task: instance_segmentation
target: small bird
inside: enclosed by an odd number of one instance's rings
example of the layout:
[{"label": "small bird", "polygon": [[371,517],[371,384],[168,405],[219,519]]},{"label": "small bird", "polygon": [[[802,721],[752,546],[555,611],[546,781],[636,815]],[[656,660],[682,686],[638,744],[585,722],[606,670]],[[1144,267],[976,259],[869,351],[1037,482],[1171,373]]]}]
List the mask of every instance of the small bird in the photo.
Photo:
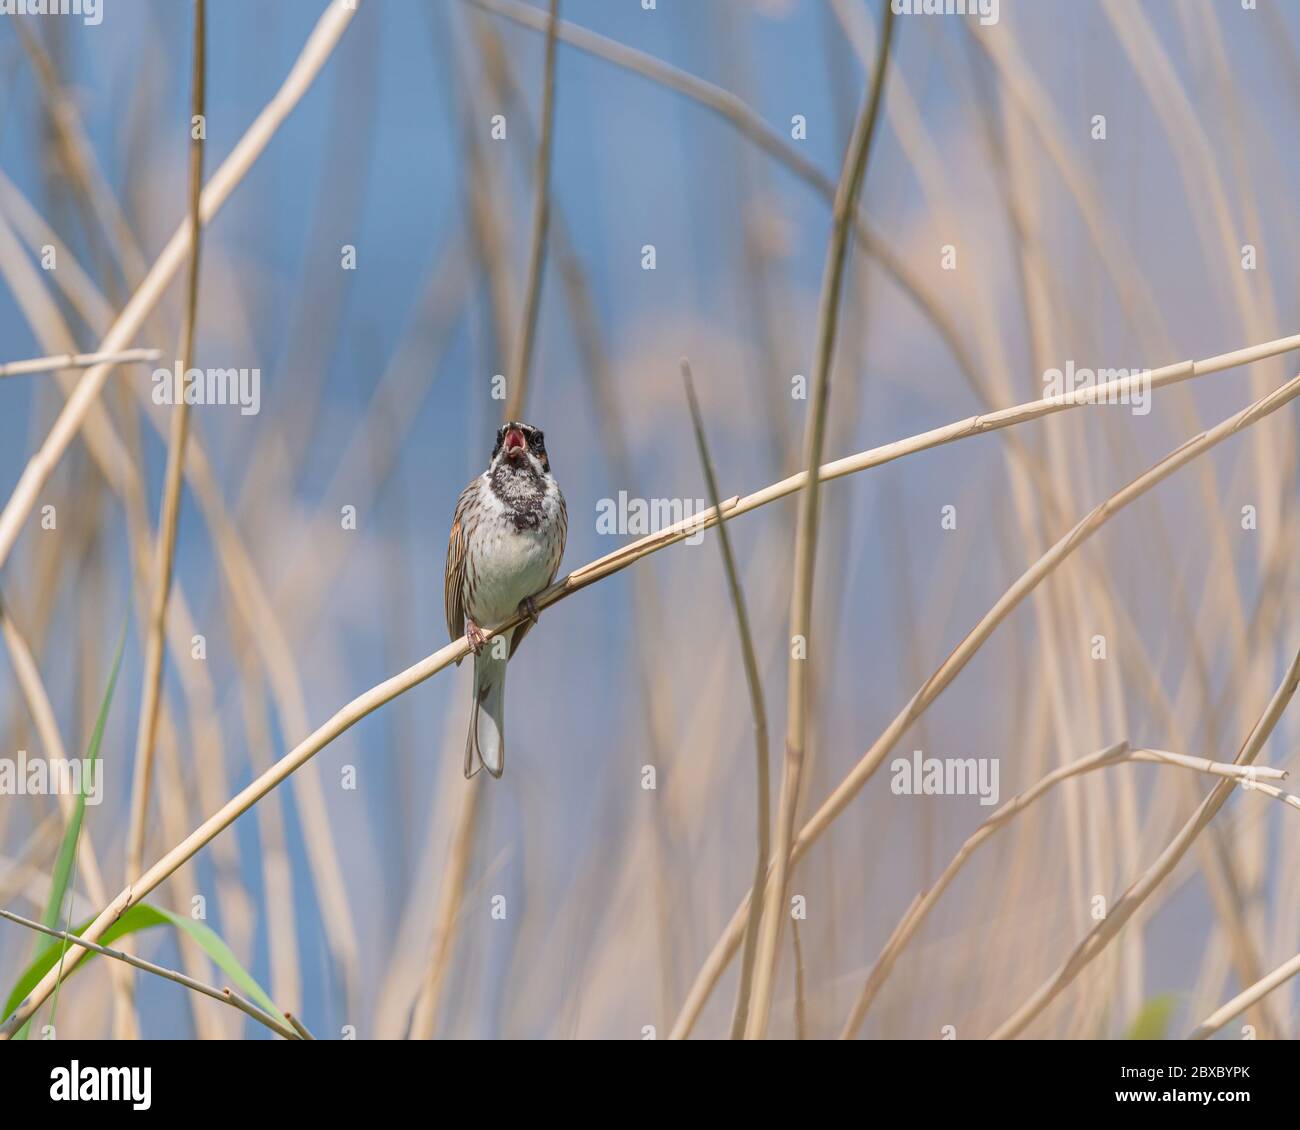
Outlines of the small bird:
[{"label": "small bird", "polygon": [[[533,597],[552,584],[561,560],[567,535],[567,513],[563,496],[551,472],[542,430],[514,420],[499,428],[487,471],[470,482],[459,497],[449,538],[445,575],[445,608],[449,634],[453,642],[465,634],[474,656],[474,692],[464,765],[465,777],[471,778],[481,767],[499,779],[504,769],[504,694],[506,665],[537,618]],[[519,611],[529,617],[522,623],[486,644],[482,627],[493,627]]]}]

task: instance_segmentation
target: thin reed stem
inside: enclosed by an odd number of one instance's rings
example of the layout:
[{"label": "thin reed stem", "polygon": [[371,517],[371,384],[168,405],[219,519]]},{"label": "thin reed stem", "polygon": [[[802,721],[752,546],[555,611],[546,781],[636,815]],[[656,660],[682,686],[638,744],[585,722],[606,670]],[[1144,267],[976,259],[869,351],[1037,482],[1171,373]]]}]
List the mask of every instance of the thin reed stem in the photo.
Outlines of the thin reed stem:
[{"label": "thin reed stem", "polygon": [[[1270,394],[1180,446],[1096,507],[1058,540],[1007,590],[930,677],[809,820],[793,844],[792,859],[798,859],[846,808],[900,739],[965,666],[992,633],[1039,584],[1114,515],[1182,467],[1226,439],[1289,403],[1300,393],[1300,375]],[[743,900],[701,969],[671,1032],[680,1039],[688,1035],[709,995],[738,947],[745,908]]]},{"label": "thin reed stem", "polygon": [[[152,578],[151,602],[149,611],[126,852],[126,875],[138,874],[141,869],[150,792],[150,778],[158,721],[166,617],[171,590],[189,416],[189,403],[183,395],[171,410],[171,422]],[[195,0],[193,41],[188,193],[189,243],[185,309],[178,362],[182,376],[189,371],[193,358],[197,318],[201,239],[200,201],[203,179],[204,130],[193,125],[205,114],[205,59],[206,0]]]},{"label": "thin reed stem", "polygon": [[546,39],[542,103],[535,175],[531,241],[521,329],[516,341],[516,354],[512,370],[513,381],[507,401],[506,420],[519,420],[522,416],[527,399],[537,327],[550,217],[550,185],[554,126],[555,80],[559,0],[550,0]]},{"label": "thin reed stem", "polygon": [[[326,8],[285,81],[205,187],[201,201],[202,223],[209,223],[236,188],[323,68],[357,10],[347,4],[336,2]],[[36,453],[30,458],[0,515],[0,567],[4,564],[44,486],[85,421],[113,366],[101,363],[87,370]],[[174,232],[150,270],[101,342],[98,352],[115,353],[124,348],[139,331],[188,253],[190,238],[188,218]]]},{"label": "thin reed stem", "polygon": [[110,353],[66,354],[0,364],[0,379],[23,375],[72,369],[86,368],[98,365],[116,365],[132,363],[148,363],[156,360],[162,355],[158,349],[137,348]]},{"label": "thin reed stem", "polygon": [[[1188,849],[1221,808],[1239,782],[1230,778],[1218,783],[1159,856],[1108,910],[1107,916],[1091,930],[1054,973],[991,1034],[992,1039],[1014,1038],[1044,1010],[1114,938],[1156,887],[1168,876]],[[1300,684],[1300,651],[1297,651],[1283,679],[1234,759],[1237,765],[1250,766],[1261,751]],[[1300,393],[1300,376],[1283,387]]]},{"label": "thin reed stem", "polygon": [[[743,665],[750,701],[755,742],[757,851],[753,888],[761,896],[751,900],[744,942],[741,972],[731,1027],[731,1039],[743,1037],[749,1009],[749,998],[762,892],[770,850],[770,770],[768,760],[768,723],[759,667],[753,642],[748,613],[725,517],[717,523],[720,550],[740,640]],[[681,366],[693,427],[707,486],[710,505],[721,515],[721,500],[689,363],[683,359]]]},{"label": "thin reed stem", "polygon": [[305,1038],[297,1031],[282,1024],[274,1017],[227,987],[217,989],[182,973],[153,963],[125,952],[109,948],[70,932],[49,927],[0,907],[0,917],[62,941],[114,959],[234,1007],[287,1040]]},{"label": "thin reed stem", "polygon": [[[1300,392],[1300,376],[1267,397],[1187,443],[1089,514],[1018,581],[938,672],[812,818],[794,842],[791,859],[797,859],[846,806],[910,722],[912,709],[923,710],[1023,597],[1115,512],[1223,439],[1286,404]],[[124,910],[143,897],[315,754],[370,713],[469,654],[468,640],[462,637],[353,699],[257,778],[123,890],[100,913],[84,934],[95,941]],[[534,599],[538,611],[630,566],[634,562],[717,523],[722,513],[733,518],[800,489],[806,474],[802,473],[741,499],[735,498],[646,536],[571,573]],[[955,431],[940,429],[820,467],[818,476],[823,482],[916,451],[1072,406],[1067,398],[1057,397],[958,423]],[[695,983],[673,1033],[687,1032],[740,941],[746,910],[743,903]],[[1167,380],[1181,379],[1237,364],[1295,347],[1298,339],[1285,339],[1211,359],[1200,370],[1193,361],[1172,367]],[[59,974],[47,974],[16,1013],[0,1029],[0,1038],[9,1038],[52,992]],[[484,633],[487,639],[523,622],[521,613]]]},{"label": "thin reed stem", "polygon": [[790,611],[790,654],[787,685],[787,722],[784,769],[776,817],[774,867],[771,881],[765,890],[745,1034],[747,1040],[765,1037],[775,983],[777,955],[798,803],[804,780],[807,729],[808,671],[819,512],[820,480],[817,474],[823,450],[841,295],[852,223],[865,175],[880,108],[895,19],[893,6],[884,8],[884,21],[875,68],[845,158],[832,212],[832,232],[827,253],[820,301],[810,409],[804,440],[806,489],[801,493],[797,522]]}]

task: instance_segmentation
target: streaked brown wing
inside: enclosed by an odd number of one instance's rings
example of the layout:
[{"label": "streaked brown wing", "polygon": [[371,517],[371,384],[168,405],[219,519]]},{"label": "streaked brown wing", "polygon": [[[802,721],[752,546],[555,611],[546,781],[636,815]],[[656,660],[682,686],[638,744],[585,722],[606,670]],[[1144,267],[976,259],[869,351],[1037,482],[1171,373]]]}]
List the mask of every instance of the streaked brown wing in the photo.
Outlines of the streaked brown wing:
[{"label": "streaked brown wing", "polygon": [[[562,493],[560,499],[560,510],[558,518],[558,550],[547,583],[547,587],[553,583],[563,556],[567,535],[567,510]],[[511,647],[507,659],[512,658],[518,649],[523,638],[532,627],[532,623],[526,620],[516,630],[512,638]]]},{"label": "streaked brown wing", "polygon": [[444,603],[449,636],[452,641],[459,639],[465,633],[465,610],[463,604],[463,588],[468,549],[469,527],[472,519],[468,512],[475,483],[471,483],[461,495],[458,501],[449,537],[444,583]]}]

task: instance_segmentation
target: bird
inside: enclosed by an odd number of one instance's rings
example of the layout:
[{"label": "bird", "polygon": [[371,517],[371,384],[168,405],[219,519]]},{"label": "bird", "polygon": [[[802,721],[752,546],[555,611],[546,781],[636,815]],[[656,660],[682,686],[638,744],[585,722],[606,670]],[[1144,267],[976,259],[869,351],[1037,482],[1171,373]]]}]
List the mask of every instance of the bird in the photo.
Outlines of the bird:
[{"label": "bird", "polygon": [[[452,642],[465,635],[474,657],[473,699],[463,767],[467,780],[483,768],[498,779],[504,770],[504,696],[506,665],[538,617],[533,598],[553,582],[563,555],[567,533],[567,512],[564,497],[551,471],[542,430],[521,421],[510,421],[499,427],[487,470],[470,482],[458,498],[449,537],[444,592],[447,627]],[[519,612],[527,619],[488,642],[484,631]]]}]

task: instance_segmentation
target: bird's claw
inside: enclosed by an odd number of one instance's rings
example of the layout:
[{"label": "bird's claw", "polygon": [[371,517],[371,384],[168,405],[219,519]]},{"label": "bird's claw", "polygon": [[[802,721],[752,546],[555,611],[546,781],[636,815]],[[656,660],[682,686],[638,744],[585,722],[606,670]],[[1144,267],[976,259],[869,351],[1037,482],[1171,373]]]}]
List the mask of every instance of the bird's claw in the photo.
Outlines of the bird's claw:
[{"label": "bird's claw", "polygon": [[539,611],[533,596],[528,596],[521,600],[518,607],[519,612],[523,615],[528,622],[535,625],[539,617]]},{"label": "bird's claw", "polygon": [[470,619],[466,626],[466,637],[471,652],[477,657],[481,652],[486,640],[486,634]]}]

